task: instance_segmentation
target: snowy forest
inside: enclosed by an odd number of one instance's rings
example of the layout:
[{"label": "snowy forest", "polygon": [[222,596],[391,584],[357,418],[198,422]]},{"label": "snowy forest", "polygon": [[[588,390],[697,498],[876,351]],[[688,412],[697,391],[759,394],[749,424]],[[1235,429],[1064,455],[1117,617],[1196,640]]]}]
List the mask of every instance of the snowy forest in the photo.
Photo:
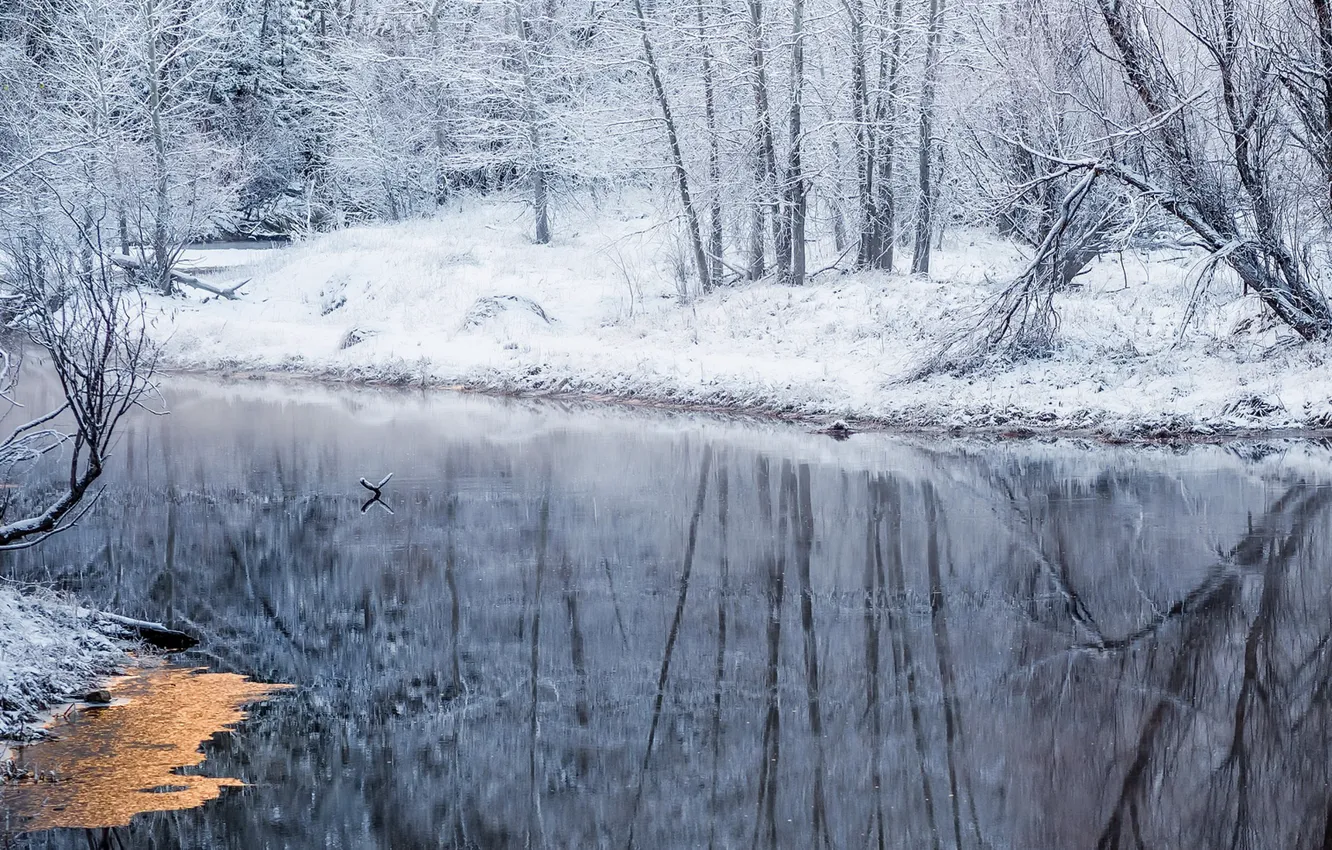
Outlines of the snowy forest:
[{"label": "snowy forest", "polygon": [[6,214],[36,223],[56,213],[90,224],[106,245],[150,247],[166,261],[187,240],[219,235],[282,235],[427,214],[453,193],[521,188],[531,205],[533,238],[548,241],[565,197],[615,181],[635,181],[677,194],[691,286],[702,289],[772,273],[799,285],[810,272],[807,255],[830,256],[850,267],[930,269],[931,242],[951,223],[980,221],[1039,249],[1032,289],[1066,286],[1094,255],[1124,240],[1178,237],[1198,242],[1236,272],[1280,318],[1308,338],[1327,332],[1332,316],[1319,294],[1332,192],[1332,14],[1321,0],[1304,2],[1064,3],[828,2],[463,2],[143,0],[16,0],[0,20]]},{"label": "snowy forest", "polygon": [[[186,287],[232,300],[242,284],[207,282],[179,266],[188,244],[211,240],[308,238],[369,224],[429,219],[451,205],[465,211],[498,196],[521,203],[527,243],[558,244],[618,193],[637,190],[654,203],[654,234],[669,257],[650,272],[682,301],[759,283],[800,287],[826,274],[879,271],[951,279],[936,258],[952,234],[981,234],[1019,259],[1008,264],[981,259],[982,293],[912,320],[930,330],[892,372],[913,379],[1047,357],[1060,349],[1064,299],[1107,257],[1166,251],[1188,258],[1168,286],[1132,274],[1145,310],[1168,308],[1179,338],[1223,286],[1245,306],[1226,315],[1227,326],[1269,331],[1267,342],[1323,341],[1332,329],[1332,309],[1325,295],[1332,215],[1332,11],[1324,0],[728,0],[569,2],[562,0],[9,0],[0,19],[0,224],[14,284],[93,268],[165,296]],[[1231,395],[1208,408],[1263,414],[1295,402]],[[884,403],[850,397],[818,401],[819,411],[884,414]],[[1113,356],[1138,356],[1144,338],[1131,334],[1107,347]],[[1325,398],[1292,413],[1301,425],[1318,424]],[[344,326],[337,333],[344,349],[378,332]],[[319,290],[326,316],[340,303],[331,283]],[[1080,326],[1088,340],[1114,335],[1093,320]],[[880,326],[851,336],[895,336],[902,330]],[[471,373],[435,376],[468,384]],[[738,379],[717,392],[734,398]]]}]

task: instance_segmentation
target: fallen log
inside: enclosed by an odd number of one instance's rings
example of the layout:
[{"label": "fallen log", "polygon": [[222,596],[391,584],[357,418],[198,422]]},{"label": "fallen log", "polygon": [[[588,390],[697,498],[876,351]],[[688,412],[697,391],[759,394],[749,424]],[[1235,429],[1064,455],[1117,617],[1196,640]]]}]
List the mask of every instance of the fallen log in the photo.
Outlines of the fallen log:
[{"label": "fallen log", "polygon": [[80,608],[75,610],[79,617],[87,617],[108,622],[136,635],[150,646],[166,651],[180,651],[192,648],[200,642],[198,638],[188,633],[168,627],[162,624],[101,611]]},{"label": "fallen log", "polygon": [[[169,273],[173,282],[201,290],[229,300],[236,300],[238,290],[253,279],[247,279],[229,288],[219,288],[207,283],[196,277],[173,268]],[[137,272],[142,270],[143,265],[140,261],[121,255],[111,255],[109,261],[114,265],[125,270]]]}]

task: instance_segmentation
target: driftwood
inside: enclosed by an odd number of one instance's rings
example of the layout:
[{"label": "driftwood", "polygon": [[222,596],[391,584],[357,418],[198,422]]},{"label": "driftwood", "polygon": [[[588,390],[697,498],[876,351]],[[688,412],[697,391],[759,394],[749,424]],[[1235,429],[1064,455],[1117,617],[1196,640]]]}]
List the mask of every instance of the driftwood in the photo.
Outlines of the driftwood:
[{"label": "driftwood", "polygon": [[[169,272],[173,282],[201,290],[229,300],[236,300],[238,290],[252,280],[247,279],[229,288],[220,288],[204,282],[197,277],[185,273],[174,268]],[[141,262],[130,257],[118,255],[112,255],[109,259],[112,264],[127,271],[138,272],[142,270],[143,266]]]},{"label": "driftwood", "polygon": [[382,496],[382,489],[391,479],[394,473],[390,473],[377,484],[373,484],[363,477],[360,478],[359,483],[364,487],[372,492],[377,499]]},{"label": "driftwood", "polygon": [[171,628],[159,623],[131,618],[106,612],[79,608],[77,612],[79,616],[87,617],[111,623],[137,635],[140,639],[151,646],[166,651],[181,651],[194,647],[200,642],[198,638],[185,632]]},{"label": "driftwood", "polygon": [[386,511],[390,514],[395,513],[392,509],[382,498],[382,489],[393,477],[392,471],[380,481],[377,485],[372,483],[362,476],[359,480],[360,484],[372,493],[372,497],[361,506],[361,513],[365,514],[373,504],[378,504]]}]

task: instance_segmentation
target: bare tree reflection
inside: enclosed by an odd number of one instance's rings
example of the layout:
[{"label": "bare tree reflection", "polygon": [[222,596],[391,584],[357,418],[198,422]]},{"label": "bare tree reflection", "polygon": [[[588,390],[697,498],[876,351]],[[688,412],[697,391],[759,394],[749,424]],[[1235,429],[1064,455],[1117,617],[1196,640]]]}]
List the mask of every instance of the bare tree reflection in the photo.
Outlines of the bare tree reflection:
[{"label": "bare tree reflection", "polygon": [[715,848],[717,827],[720,818],[718,785],[721,769],[722,739],[722,711],[727,645],[727,609],[729,592],[728,517],[729,488],[728,469],[724,455],[717,469],[719,591],[717,595],[717,647],[711,732],[713,751],[712,773],[710,787],[708,848]]},{"label": "bare tree reflection", "polygon": [[818,643],[815,631],[810,563],[813,545],[814,525],[809,466],[801,463],[798,475],[792,474],[787,478],[788,468],[783,469],[788,489],[794,490],[793,499],[798,519],[795,542],[797,574],[800,586],[800,614],[804,645],[808,717],[815,754],[814,779],[812,791],[812,846],[831,846],[832,842],[827,820],[827,810],[824,789],[826,756],[824,746],[824,733],[820,693]]},{"label": "bare tree reflection", "polygon": [[652,710],[652,717],[633,805],[633,815],[630,820],[627,846],[632,849],[634,845],[634,828],[642,802],[643,790],[662,713],[662,709],[675,646],[679,637],[692,574],[699,527],[707,491],[712,453],[711,445],[705,447],[702,461],[697,494],[689,524],[685,553],[680,574],[679,593],[663,653]]},{"label": "bare tree reflection", "polygon": [[776,810],[777,778],[781,755],[780,665],[789,502],[789,490],[779,485],[777,520],[774,528],[769,460],[761,455],[756,462],[757,487],[762,530],[767,532],[762,547],[762,561],[766,567],[766,615],[767,656],[764,692],[766,699],[758,777],[758,791],[753,843],[757,848],[761,837],[766,838],[769,847],[778,847],[778,830]]},{"label": "bare tree reflection", "polygon": [[[209,743],[210,764],[253,785],[200,811],[139,820],[120,839],[145,848],[290,846],[425,847],[642,847],[1227,848],[1328,847],[1332,740],[1332,492],[1283,467],[1084,453],[1057,446],[945,448],[887,442],[857,462],[856,441],[805,453],[674,432],[604,440],[596,429],[541,428],[513,439],[449,438],[425,452],[373,461],[414,472],[399,487],[395,516],[364,524],[355,501],[324,492],[384,441],[371,429],[355,450],[269,435],[257,428],[202,466],[197,442],[127,437],[133,468],[114,501],[42,557],[17,553],[5,567],[118,598],[127,614],[158,614],[169,601],[180,623],[209,636],[199,660],[299,684],[299,690],[258,710],[240,734]],[[23,848],[82,848],[83,833],[21,838]],[[264,459],[232,470],[235,457]]]}]

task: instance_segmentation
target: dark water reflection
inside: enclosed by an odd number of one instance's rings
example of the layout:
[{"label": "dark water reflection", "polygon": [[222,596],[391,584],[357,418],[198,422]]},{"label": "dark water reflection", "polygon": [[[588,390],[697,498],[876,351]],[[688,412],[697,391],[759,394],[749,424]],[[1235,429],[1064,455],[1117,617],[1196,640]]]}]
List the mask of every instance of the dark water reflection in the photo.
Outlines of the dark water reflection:
[{"label": "dark water reflection", "polygon": [[[1325,847],[1330,828],[1332,641],[1332,464],[1316,445],[1271,452],[1208,447],[1185,453],[1030,443],[998,447],[860,436],[844,444],[784,429],[604,412],[592,413],[454,397],[418,398],[255,386],[220,388],[180,381],[171,392],[171,417],[139,420],[119,450],[120,473],[97,512],[72,533],[3,562],[7,575],[54,579],[126,614],[165,618],[208,636],[195,660],[301,688],[257,709],[239,733],[211,744],[205,771],[254,783],[198,810],[141,816],[121,839],[134,847],[889,847],[934,848]],[[386,511],[360,512],[365,495],[356,480],[394,471]],[[24,839],[34,847],[86,846],[83,834],[52,832]]]}]

